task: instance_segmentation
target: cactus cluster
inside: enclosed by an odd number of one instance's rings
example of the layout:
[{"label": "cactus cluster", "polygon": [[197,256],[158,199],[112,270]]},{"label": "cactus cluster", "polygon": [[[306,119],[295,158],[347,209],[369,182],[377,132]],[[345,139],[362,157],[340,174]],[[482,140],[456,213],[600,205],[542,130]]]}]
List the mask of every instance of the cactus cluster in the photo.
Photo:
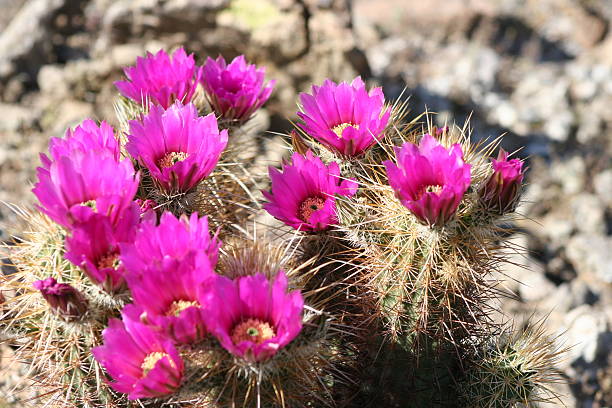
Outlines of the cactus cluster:
[{"label": "cactus cluster", "polygon": [[30,364],[29,378],[37,387],[40,406],[115,407],[509,407],[530,406],[555,396],[549,385],[559,379],[553,367],[563,351],[539,324],[518,331],[497,323],[491,312],[501,291],[494,272],[504,260],[506,224],[519,199],[524,170],[522,161],[501,150],[497,159],[490,159],[499,142],[473,143],[467,128],[433,126],[428,112],[410,119],[407,103],[386,103],[381,88],[367,89],[361,78],[337,84],[329,80],[300,95],[299,124],[287,137],[291,157],[262,176],[253,170],[254,157],[245,157],[245,148],[259,136],[249,131],[249,120],[270,96],[274,83],[265,81],[263,69],[247,64],[242,55],[228,64],[220,57],[198,68],[193,57],[182,50],[149,54],[125,70],[127,80],[116,82],[119,129],[87,120],[61,138],[50,139],[49,155],[42,155],[34,193],[41,203],[36,210],[18,209],[31,226],[9,250],[17,272],[2,278],[1,327],[17,350],[20,360]]}]

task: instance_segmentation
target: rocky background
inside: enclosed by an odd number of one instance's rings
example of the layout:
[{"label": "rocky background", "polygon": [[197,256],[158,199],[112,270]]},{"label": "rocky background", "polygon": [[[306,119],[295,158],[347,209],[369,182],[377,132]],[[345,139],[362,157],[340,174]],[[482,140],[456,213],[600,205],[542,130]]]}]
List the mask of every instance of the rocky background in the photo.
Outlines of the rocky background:
[{"label": "rocky background", "polygon": [[[524,255],[507,254],[513,264],[501,272],[515,297],[502,301],[499,307],[520,325],[527,318],[548,317],[545,324],[572,348],[561,368],[570,384],[557,387],[563,397],[549,405],[588,408],[612,407],[612,32],[612,0],[603,0],[155,0],[0,0],[0,200],[25,206],[33,205],[31,190],[39,153],[46,150],[49,137],[59,136],[86,117],[114,121],[112,81],[121,78],[121,68],[146,51],[183,45],[200,58],[221,54],[228,58],[244,53],[250,61],[267,66],[269,77],[278,80],[277,90],[260,119],[271,132],[286,132],[294,115],[297,94],[327,77],[346,81],[358,74],[383,87],[389,99],[409,97],[414,115],[426,109],[437,112],[437,122],[463,125],[470,116],[475,139],[506,134],[501,145],[529,161],[528,185],[511,240]],[[0,407],[35,407],[37,402],[26,402],[29,392],[18,385],[24,370],[11,359],[11,349],[0,346]],[[6,241],[22,229],[18,216],[0,202],[0,239]],[[276,163],[283,152],[281,141],[270,132],[260,147],[262,157]]]}]

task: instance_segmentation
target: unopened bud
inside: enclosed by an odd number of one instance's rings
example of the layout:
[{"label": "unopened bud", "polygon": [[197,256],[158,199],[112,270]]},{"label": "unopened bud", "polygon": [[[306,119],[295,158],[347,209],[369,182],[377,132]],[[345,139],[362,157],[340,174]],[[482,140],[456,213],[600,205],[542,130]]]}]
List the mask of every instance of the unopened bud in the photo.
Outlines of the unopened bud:
[{"label": "unopened bud", "polygon": [[37,281],[33,283],[34,288],[40,291],[42,295],[49,305],[53,312],[67,321],[75,321],[80,319],[88,310],[88,302],[83,294],[69,284],[59,283],[52,277],[46,279]]},{"label": "unopened bud", "polygon": [[500,215],[513,211],[516,207],[520,193],[524,176],[523,163],[520,159],[514,159],[508,160],[508,153],[501,148],[497,160],[492,159],[492,165],[494,172],[480,192],[480,198],[481,202],[486,209]]}]

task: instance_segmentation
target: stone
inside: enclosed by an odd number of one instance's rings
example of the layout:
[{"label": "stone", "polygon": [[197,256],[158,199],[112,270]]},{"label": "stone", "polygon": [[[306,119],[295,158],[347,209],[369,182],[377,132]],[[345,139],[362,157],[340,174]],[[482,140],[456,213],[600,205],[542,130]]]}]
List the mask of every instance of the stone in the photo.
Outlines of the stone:
[{"label": "stone", "polygon": [[65,4],[66,0],[32,0],[27,2],[13,18],[10,23],[0,34],[0,64],[2,76],[7,76],[21,71],[33,74],[40,63],[44,61],[49,52],[49,47],[44,51],[43,43],[50,41],[46,28],[49,24],[51,18],[56,11]]},{"label": "stone", "polygon": [[572,216],[576,229],[582,232],[587,233],[599,234],[604,235],[606,230],[605,209],[603,204],[597,195],[584,193],[586,194],[580,194],[572,198],[570,204],[572,212]]},{"label": "stone", "polygon": [[584,187],[586,175],[586,167],[583,157],[576,155],[568,159],[558,160],[552,163],[550,171],[554,178],[560,182],[563,190],[563,194],[570,195],[576,194],[584,190]]},{"label": "stone", "polygon": [[17,132],[23,127],[31,127],[37,117],[37,113],[36,110],[31,109],[17,105],[0,103],[0,132]]},{"label": "stone", "polygon": [[612,206],[612,169],[608,169],[596,174],[593,178],[593,184],[595,191],[602,200],[606,203],[608,207]]},{"label": "stone", "polygon": [[565,340],[567,346],[573,346],[568,350],[567,354],[570,361],[575,361],[581,358],[587,363],[593,363],[598,354],[599,350],[603,347],[600,340],[600,336],[609,331],[609,323],[607,319],[606,314],[588,305],[582,305],[567,314],[564,319],[561,331],[565,331]]},{"label": "stone", "polygon": [[69,92],[68,85],[64,73],[63,67],[58,65],[43,65],[38,74],[37,80],[39,88],[43,92],[54,96],[60,98]]},{"label": "stone", "polygon": [[555,293],[556,289],[555,285],[545,277],[543,264],[531,258],[527,258],[523,272],[516,279],[520,282],[519,291],[522,300],[529,302],[537,301],[542,299]]},{"label": "stone", "polygon": [[612,252],[612,236],[604,236],[592,234],[577,234],[570,239],[566,246],[566,256],[575,268],[579,275],[590,275],[591,278],[607,284],[612,284]]}]

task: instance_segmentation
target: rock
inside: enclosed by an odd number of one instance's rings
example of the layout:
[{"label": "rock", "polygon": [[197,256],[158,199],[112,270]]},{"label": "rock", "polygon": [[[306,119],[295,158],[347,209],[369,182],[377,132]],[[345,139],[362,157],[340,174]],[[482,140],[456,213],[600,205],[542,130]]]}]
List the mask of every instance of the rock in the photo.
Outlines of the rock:
[{"label": "rock", "polygon": [[521,283],[519,287],[519,292],[521,299],[527,302],[537,301],[549,296],[556,291],[555,285],[546,278],[544,274],[544,265],[531,258],[527,258],[523,272],[515,278]]},{"label": "rock", "polygon": [[171,0],[164,3],[164,10],[170,13],[179,14],[191,13],[195,14],[210,11],[215,11],[220,10],[228,6],[231,0]]},{"label": "rock", "polygon": [[557,249],[563,246],[573,232],[575,227],[569,209],[562,206],[550,212],[540,220],[541,228],[538,228],[538,232],[541,232],[547,239],[553,249]]},{"label": "rock", "polygon": [[598,196],[591,194],[581,194],[572,198],[570,205],[572,212],[572,217],[576,228],[583,233],[591,233],[604,235],[606,231],[605,208]]},{"label": "rock", "polygon": [[49,108],[43,117],[43,128],[49,129],[50,135],[60,137],[58,136],[63,136],[67,128],[76,126],[85,119],[93,117],[93,110],[91,104],[72,100],[66,100]]},{"label": "rock", "polygon": [[576,155],[568,159],[555,161],[550,168],[550,172],[556,180],[560,182],[564,194],[569,195],[577,194],[583,190],[586,176],[586,168],[585,163],[582,157]]},{"label": "rock", "polygon": [[43,65],[40,70],[37,78],[38,86],[41,91],[54,96],[59,99],[68,94],[69,88],[64,73],[63,67],[58,65]]},{"label": "rock", "polygon": [[594,176],[593,181],[593,185],[596,192],[601,199],[606,203],[608,207],[612,207],[612,169],[608,169],[601,172]]},{"label": "rock", "polygon": [[564,319],[562,331],[566,330],[566,336],[567,346],[573,346],[568,351],[568,357],[570,361],[575,361],[581,358],[587,363],[593,363],[601,350],[609,346],[602,343],[601,336],[609,331],[609,323],[606,314],[588,305],[583,305],[568,313]]},{"label": "rock", "polygon": [[28,72],[33,78],[39,65],[47,61],[50,50],[50,38],[47,28],[54,13],[65,4],[66,0],[32,0],[27,2],[0,35],[0,80],[18,72]]},{"label": "rock", "polygon": [[589,275],[594,279],[607,284],[612,284],[612,252],[612,237],[592,234],[579,234],[572,237],[567,244],[566,249],[566,256],[580,275]]},{"label": "rock", "polygon": [[16,105],[0,103],[0,132],[17,132],[23,127],[31,127],[37,118],[37,111]]}]

